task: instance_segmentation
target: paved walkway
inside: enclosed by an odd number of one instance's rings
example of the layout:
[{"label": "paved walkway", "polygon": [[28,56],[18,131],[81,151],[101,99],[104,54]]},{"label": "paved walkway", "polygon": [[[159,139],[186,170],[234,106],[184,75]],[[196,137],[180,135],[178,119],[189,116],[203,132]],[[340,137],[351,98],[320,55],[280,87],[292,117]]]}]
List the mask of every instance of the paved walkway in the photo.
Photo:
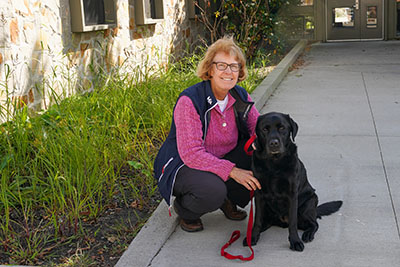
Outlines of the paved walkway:
[{"label": "paved walkway", "polygon": [[[205,230],[197,233],[186,233],[176,226],[176,217],[169,217],[167,208],[162,203],[116,266],[150,266],[154,267],[201,266],[290,266],[325,267],[352,266],[356,267],[400,266],[400,66],[400,42],[393,41],[383,42],[320,43],[312,45],[310,50],[305,52],[303,65],[287,74],[260,112],[278,111],[288,113],[299,125],[299,132],[296,139],[299,155],[307,169],[310,182],[316,189],[321,202],[340,199],[345,201],[340,211],[319,221],[320,227],[313,242],[306,244],[303,252],[294,252],[289,249],[288,230],[274,227],[262,233],[255,250],[255,259],[247,263],[228,260],[220,256],[220,248],[227,241],[234,230],[241,230],[242,238],[229,248],[229,253],[249,255],[249,251],[240,244],[248,221],[236,222],[226,220],[220,210],[206,215],[202,218]],[[165,239],[160,241],[157,237],[164,235]],[[169,227],[159,229],[160,224]]]}]

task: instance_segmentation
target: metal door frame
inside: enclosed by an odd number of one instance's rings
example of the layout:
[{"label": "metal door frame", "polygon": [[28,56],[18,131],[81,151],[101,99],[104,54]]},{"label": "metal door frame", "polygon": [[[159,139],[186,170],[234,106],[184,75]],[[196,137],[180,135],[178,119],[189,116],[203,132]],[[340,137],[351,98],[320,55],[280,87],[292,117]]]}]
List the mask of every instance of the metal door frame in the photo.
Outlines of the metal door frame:
[{"label": "metal door frame", "polygon": [[[384,0],[380,0],[382,3],[381,14],[382,12],[382,25],[381,38],[363,39],[357,39],[359,38],[353,39],[345,39],[329,40],[328,37],[328,25],[330,25],[327,20],[328,18],[328,1],[330,0],[325,0],[325,26],[326,26],[325,30],[325,34],[326,42],[335,42],[354,41],[373,41],[384,40],[384,36],[385,16],[385,2]],[[363,0],[359,0],[361,1]]]}]

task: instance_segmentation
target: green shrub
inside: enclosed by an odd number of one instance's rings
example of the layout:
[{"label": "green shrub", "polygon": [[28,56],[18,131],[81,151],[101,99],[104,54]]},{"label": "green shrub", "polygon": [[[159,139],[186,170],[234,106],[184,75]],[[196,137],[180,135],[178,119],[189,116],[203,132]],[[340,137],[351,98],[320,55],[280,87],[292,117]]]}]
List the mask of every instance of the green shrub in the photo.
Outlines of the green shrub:
[{"label": "green shrub", "polygon": [[280,22],[282,18],[280,15],[282,10],[289,8],[290,5],[297,4],[300,0],[205,0],[199,0],[195,3],[200,13],[197,18],[204,26],[206,31],[210,37],[211,43],[225,35],[230,35],[234,37],[245,53],[247,59],[251,62],[258,59],[261,54],[277,55],[281,54],[285,48],[286,44],[276,31],[276,27]]}]

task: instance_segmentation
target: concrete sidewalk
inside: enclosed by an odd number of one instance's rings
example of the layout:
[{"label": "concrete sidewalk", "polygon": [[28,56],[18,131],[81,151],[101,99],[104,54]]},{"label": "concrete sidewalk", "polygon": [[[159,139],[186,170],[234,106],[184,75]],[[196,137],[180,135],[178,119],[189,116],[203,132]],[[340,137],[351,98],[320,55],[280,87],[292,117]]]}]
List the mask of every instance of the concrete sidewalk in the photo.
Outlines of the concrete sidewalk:
[{"label": "concrete sidewalk", "polygon": [[[220,256],[220,250],[234,230],[240,230],[243,236],[227,250],[232,254],[249,254],[249,250],[241,245],[248,221],[236,222],[227,220],[219,210],[202,217],[205,230],[197,233],[186,233],[176,226],[176,216],[169,217],[166,205],[162,203],[116,265],[120,267],[129,266],[233,266],[243,264],[250,266],[305,266],[309,267],[368,266],[400,266],[400,234],[399,229],[400,217],[400,161],[400,42],[393,41],[387,42],[377,42],[331,43],[315,44],[304,54],[304,65],[288,73],[261,109],[261,113],[276,111],[287,113],[299,124],[299,132],[296,139],[299,155],[307,169],[309,179],[319,196],[320,202],[340,199],[345,202],[340,211],[319,221],[320,227],[313,242],[306,244],[303,252],[294,252],[289,249],[287,229],[273,227],[262,233],[255,250],[255,260],[246,263],[236,260],[228,260]],[[262,94],[257,96],[257,101],[266,96]],[[251,96],[257,95],[259,88]]]}]

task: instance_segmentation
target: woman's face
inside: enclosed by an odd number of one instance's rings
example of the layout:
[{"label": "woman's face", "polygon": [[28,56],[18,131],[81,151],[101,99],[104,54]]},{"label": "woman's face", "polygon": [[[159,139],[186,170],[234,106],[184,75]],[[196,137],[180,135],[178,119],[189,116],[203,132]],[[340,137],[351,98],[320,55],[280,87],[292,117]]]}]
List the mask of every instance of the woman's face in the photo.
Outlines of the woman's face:
[{"label": "woman's face", "polygon": [[[218,52],[214,57],[210,72],[211,80],[210,78],[211,83],[211,87],[213,92],[215,96],[218,100],[223,100],[228,93],[230,89],[232,89],[236,84],[238,80],[239,72],[240,68],[236,59],[232,56],[226,53],[222,52]],[[227,66],[225,64],[234,64],[229,67],[229,66],[224,70],[220,70]],[[217,64],[221,62],[223,64]],[[231,70],[234,69],[234,71]]]}]

